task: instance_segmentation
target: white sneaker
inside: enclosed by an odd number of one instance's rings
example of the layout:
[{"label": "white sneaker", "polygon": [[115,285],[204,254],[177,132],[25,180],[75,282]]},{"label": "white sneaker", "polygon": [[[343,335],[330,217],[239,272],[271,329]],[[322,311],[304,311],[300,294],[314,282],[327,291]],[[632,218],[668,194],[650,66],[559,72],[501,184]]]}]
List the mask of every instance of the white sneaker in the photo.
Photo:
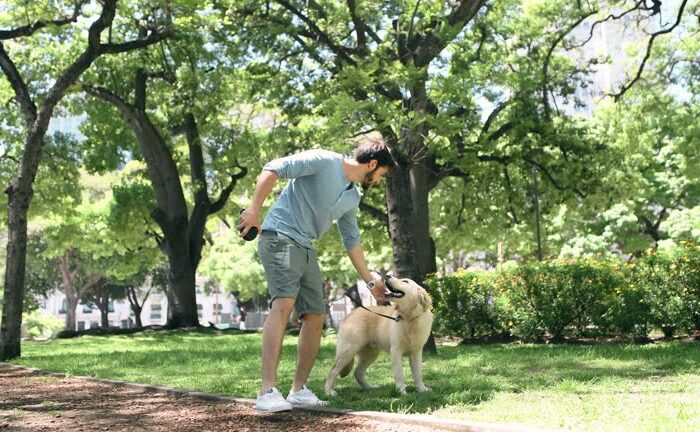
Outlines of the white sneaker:
[{"label": "white sneaker", "polygon": [[293,408],[292,404],[284,399],[283,395],[275,387],[271,387],[267,392],[262,395],[257,397],[256,404],[256,410],[260,412],[270,413],[275,412],[290,410]]},{"label": "white sneaker", "polygon": [[319,399],[305,384],[302,389],[297,392],[290,392],[286,400],[293,405],[298,406],[298,405],[317,406],[324,406],[328,405],[328,401],[324,401]]}]

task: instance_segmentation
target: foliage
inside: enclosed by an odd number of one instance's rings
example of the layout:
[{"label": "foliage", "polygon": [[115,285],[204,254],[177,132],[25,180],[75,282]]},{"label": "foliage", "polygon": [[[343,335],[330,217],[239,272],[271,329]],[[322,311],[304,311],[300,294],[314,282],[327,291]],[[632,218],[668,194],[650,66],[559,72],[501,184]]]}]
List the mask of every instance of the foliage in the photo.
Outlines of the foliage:
[{"label": "foliage", "polygon": [[26,326],[27,330],[32,338],[52,338],[60,331],[64,329],[65,323],[63,319],[41,313],[37,311],[31,311],[33,312],[23,314],[23,324]]},{"label": "foliage", "polygon": [[599,323],[599,319],[611,308],[612,295],[617,287],[623,283],[624,277],[618,264],[611,262],[586,259],[574,261],[555,261],[526,264],[514,270],[509,284],[507,294],[513,304],[516,324],[516,332],[527,338],[538,336],[538,332],[545,331],[557,341],[568,335],[586,336],[589,326]]},{"label": "foliage", "polygon": [[506,298],[496,292],[497,286],[494,282],[497,274],[485,272],[466,272],[462,271],[448,276],[436,276],[426,281],[426,285],[433,299],[435,318],[433,329],[437,335],[445,335],[475,339],[482,336],[490,336],[508,333],[507,323],[503,319],[506,315],[504,309],[508,306],[503,304]]},{"label": "foliage", "polygon": [[225,228],[222,223],[213,237],[214,244],[209,247],[207,253],[200,266],[201,273],[215,281],[226,292],[234,293],[239,301],[246,301],[265,294],[267,290],[266,280],[262,266],[257,255],[257,241],[246,242],[239,237],[237,231]]}]

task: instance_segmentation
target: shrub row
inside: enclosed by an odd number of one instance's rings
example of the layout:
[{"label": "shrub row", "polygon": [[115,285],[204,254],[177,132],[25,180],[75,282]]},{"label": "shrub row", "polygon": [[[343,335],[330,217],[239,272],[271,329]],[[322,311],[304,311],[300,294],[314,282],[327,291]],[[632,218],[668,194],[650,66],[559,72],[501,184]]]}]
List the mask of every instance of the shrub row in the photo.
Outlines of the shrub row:
[{"label": "shrub row", "polygon": [[433,298],[435,317],[434,331],[437,335],[476,338],[492,336],[513,336],[528,340],[577,338],[588,337],[620,337],[647,338],[654,329],[661,329],[667,337],[683,332],[691,333],[700,330],[700,246],[685,243],[674,249],[663,251],[650,251],[630,263],[593,259],[562,260],[535,262],[496,272],[471,272],[461,271],[448,276],[433,276],[426,281],[426,285]]}]

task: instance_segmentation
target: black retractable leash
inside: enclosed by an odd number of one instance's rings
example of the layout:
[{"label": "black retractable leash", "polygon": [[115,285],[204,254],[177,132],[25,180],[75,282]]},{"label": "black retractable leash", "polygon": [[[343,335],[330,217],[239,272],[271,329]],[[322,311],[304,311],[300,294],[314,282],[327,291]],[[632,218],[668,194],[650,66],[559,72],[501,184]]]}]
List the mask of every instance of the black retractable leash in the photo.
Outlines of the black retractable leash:
[{"label": "black retractable leash", "polygon": [[387,315],[372,311],[363,305],[361,299],[359,295],[358,287],[359,286],[355,285],[347,290],[345,294],[351,300],[355,307],[359,307],[369,312],[392,320],[396,322],[403,320],[403,317],[400,315],[397,317]]}]

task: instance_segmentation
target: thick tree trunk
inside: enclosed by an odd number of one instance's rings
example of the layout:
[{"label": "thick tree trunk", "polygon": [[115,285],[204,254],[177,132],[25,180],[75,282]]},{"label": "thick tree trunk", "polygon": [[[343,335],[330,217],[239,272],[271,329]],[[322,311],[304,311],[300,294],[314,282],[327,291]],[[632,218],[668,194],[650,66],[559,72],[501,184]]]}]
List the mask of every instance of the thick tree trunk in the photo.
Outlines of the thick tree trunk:
[{"label": "thick tree trunk", "polygon": [[76,313],[77,307],[79,300],[77,296],[73,291],[72,293],[66,292],[66,330],[77,330],[76,321]]},{"label": "thick tree trunk", "polygon": [[413,200],[411,195],[410,167],[399,164],[387,178],[386,185],[387,202],[389,217],[389,226],[391,237],[395,272],[401,277],[408,277],[415,280],[419,280],[423,277],[419,272],[416,250],[416,245],[414,237]]},{"label": "thick tree trunk", "polygon": [[6,266],[2,315],[2,323],[0,329],[0,360],[7,360],[20,356],[21,352],[20,344],[24,291],[24,286],[27,238],[27,214],[32,192],[31,183],[29,183],[27,192],[22,193],[11,186],[7,189],[8,199],[8,236]]},{"label": "thick tree trunk", "polygon": [[188,253],[175,248],[173,252],[168,252],[169,268],[169,289],[173,295],[168,304],[168,318],[167,327],[173,328],[184,327],[194,327],[199,326],[196,303],[195,276],[196,269],[191,264]]}]

